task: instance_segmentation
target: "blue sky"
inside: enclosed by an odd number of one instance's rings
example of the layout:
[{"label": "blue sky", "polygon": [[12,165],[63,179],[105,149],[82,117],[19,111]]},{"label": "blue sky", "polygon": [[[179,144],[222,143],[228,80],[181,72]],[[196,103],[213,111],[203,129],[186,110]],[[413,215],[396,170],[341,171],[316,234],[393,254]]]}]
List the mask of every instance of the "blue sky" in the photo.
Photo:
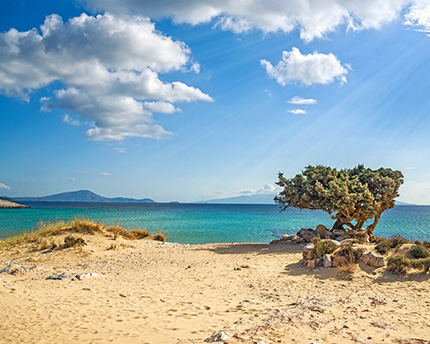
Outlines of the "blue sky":
[{"label": "blue sky", "polygon": [[259,193],[273,193],[278,170],[291,177],[308,165],[322,164],[340,168],[352,167],[362,163],[371,168],[388,167],[401,170],[406,177],[399,200],[420,204],[430,204],[430,7],[429,1],[351,1],[329,0],[320,8],[315,0],[293,0],[281,2],[244,1],[239,4],[228,1],[166,0],[154,2],[130,0],[38,1],[0,1],[0,195],[19,196],[38,196],[86,188],[105,196],[149,197],[155,200],[187,202]]}]

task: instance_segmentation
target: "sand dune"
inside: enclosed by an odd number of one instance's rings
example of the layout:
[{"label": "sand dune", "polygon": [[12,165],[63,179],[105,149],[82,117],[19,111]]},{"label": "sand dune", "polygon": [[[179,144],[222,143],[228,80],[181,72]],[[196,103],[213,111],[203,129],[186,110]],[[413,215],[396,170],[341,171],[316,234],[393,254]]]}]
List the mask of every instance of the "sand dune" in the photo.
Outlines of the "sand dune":
[{"label": "sand dune", "polygon": [[[301,258],[301,246],[283,243],[273,245],[261,244],[215,244],[195,245],[165,244],[144,240],[115,240],[100,234],[82,236],[88,244],[82,249],[69,248],[44,254],[29,251],[24,246],[0,251],[0,269],[10,267],[0,275],[0,343],[202,343],[213,334],[223,330],[233,335],[226,343],[345,343],[430,343],[430,290],[429,275],[423,273],[412,276],[395,276],[381,268],[377,269],[362,266],[349,278],[333,269],[319,269],[312,271],[301,268],[298,263]],[[48,276],[72,276],[91,272],[99,275],[81,279],[47,280]]]}]

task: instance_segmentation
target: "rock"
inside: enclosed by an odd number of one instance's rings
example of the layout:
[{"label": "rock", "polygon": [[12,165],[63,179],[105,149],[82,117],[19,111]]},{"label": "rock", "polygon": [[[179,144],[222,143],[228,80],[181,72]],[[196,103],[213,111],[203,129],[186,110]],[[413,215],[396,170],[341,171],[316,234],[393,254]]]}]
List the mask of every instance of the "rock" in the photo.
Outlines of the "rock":
[{"label": "rock", "polygon": [[297,236],[303,238],[305,242],[310,242],[315,238],[317,237],[318,238],[321,236],[312,229],[310,229],[302,228],[297,234]]},{"label": "rock", "polygon": [[82,280],[87,279],[94,276],[98,276],[98,273],[81,273],[83,274],[79,274],[75,275],[74,279],[78,280]]},{"label": "rock", "polygon": [[375,267],[381,267],[386,265],[386,261],[384,257],[378,253],[376,252],[368,252],[362,256],[362,261],[367,265],[369,265]]},{"label": "rock", "polygon": [[271,245],[276,244],[281,242],[281,240],[272,240],[269,244]]},{"label": "rock", "polygon": [[296,235],[288,235],[287,234],[283,235],[280,239],[282,241],[294,241],[298,238],[297,237]]},{"label": "rock", "polygon": [[226,331],[220,331],[220,332],[206,339],[205,342],[213,343],[213,342],[217,343],[218,342],[222,342],[226,340],[227,340],[233,336],[234,335]]},{"label": "rock", "polygon": [[350,236],[358,241],[358,242],[363,243],[367,243],[371,240],[369,240],[369,236],[366,230],[360,230],[356,231],[352,231],[350,234]]},{"label": "rock", "polygon": [[315,232],[319,234],[322,239],[326,239],[330,238],[330,233],[326,227],[324,225],[320,224],[316,227]]},{"label": "rock", "polygon": [[323,257],[323,266],[326,268],[332,267],[333,266],[332,257],[326,254]]},{"label": "rock", "polygon": [[338,248],[342,245],[341,244],[339,241],[332,239],[325,239],[325,241],[329,241],[336,245]]},{"label": "rock", "polygon": [[313,243],[309,243],[303,248],[302,255],[304,259],[312,259],[313,257],[313,252],[315,245]]}]

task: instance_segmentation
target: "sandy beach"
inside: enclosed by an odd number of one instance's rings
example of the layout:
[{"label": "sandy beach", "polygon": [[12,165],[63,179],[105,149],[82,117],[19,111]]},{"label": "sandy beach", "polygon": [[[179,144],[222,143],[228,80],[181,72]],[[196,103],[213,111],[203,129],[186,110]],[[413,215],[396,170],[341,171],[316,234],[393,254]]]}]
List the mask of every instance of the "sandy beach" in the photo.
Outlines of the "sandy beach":
[{"label": "sandy beach", "polygon": [[[307,270],[300,266],[302,245],[286,243],[268,244],[221,244],[187,245],[141,240],[114,239],[100,234],[82,236],[88,244],[82,248],[70,248],[47,253],[33,252],[27,247],[16,247],[0,252],[0,302],[0,343],[203,343],[221,331],[227,331],[228,343],[430,343],[430,291],[429,275],[424,273],[404,276],[394,275],[383,268],[372,268],[361,263],[352,276],[339,273],[336,268]],[[46,279],[62,275],[67,277],[63,280]]]}]

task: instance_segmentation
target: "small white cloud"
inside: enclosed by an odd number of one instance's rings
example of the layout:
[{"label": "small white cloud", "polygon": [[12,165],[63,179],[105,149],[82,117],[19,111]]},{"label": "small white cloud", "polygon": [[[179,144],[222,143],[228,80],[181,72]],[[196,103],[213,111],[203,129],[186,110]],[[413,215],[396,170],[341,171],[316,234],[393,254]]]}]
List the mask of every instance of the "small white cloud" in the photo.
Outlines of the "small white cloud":
[{"label": "small white cloud", "polygon": [[0,183],[0,189],[11,190],[11,187],[8,186],[2,183]]},{"label": "small white cloud", "polygon": [[288,110],[289,113],[295,114],[297,115],[302,114],[306,114],[307,112],[305,110],[301,109],[294,109],[292,110]]},{"label": "small white cloud", "polygon": [[406,167],[403,169],[407,170],[411,170],[414,168],[412,167]]},{"label": "small white cloud", "polygon": [[296,96],[292,98],[288,101],[288,103],[298,105],[306,105],[317,104],[317,100],[313,99],[307,99]]},{"label": "small white cloud", "polygon": [[83,124],[77,119],[72,118],[72,117],[67,114],[66,113],[63,117],[63,123],[70,124],[68,125],[79,126]]},{"label": "small white cloud", "polygon": [[76,178],[72,177],[70,177],[69,180],[69,182],[75,182]]},{"label": "small white cloud", "polygon": [[115,146],[114,150],[120,153],[126,153],[127,148],[126,150],[126,148],[116,147]]},{"label": "small white cloud", "polygon": [[278,188],[273,185],[269,184],[265,184],[263,187],[257,190],[251,189],[246,189],[239,192],[241,194],[271,194],[276,193],[278,192]]},{"label": "small white cloud", "polygon": [[265,90],[266,94],[270,97],[272,97],[272,95],[271,91],[267,90]]},{"label": "small white cloud", "polygon": [[107,172],[100,172],[99,175],[104,176],[111,176],[111,173]]},{"label": "small white cloud", "polygon": [[345,75],[348,73],[347,68],[343,67],[337,57],[331,53],[325,54],[315,52],[311,54],[303,55],[298,48],[293,47],[290,52],[284,51],[282,55],[282,60],[274,67],[270,62],[263,59],[260,62],[265,69],[269,77],[274,79],[282,86],[293,83],[300,83],[307,86],[315,84],[328,84],[338,80],[342,83],[346,83],[346,79]]}]

